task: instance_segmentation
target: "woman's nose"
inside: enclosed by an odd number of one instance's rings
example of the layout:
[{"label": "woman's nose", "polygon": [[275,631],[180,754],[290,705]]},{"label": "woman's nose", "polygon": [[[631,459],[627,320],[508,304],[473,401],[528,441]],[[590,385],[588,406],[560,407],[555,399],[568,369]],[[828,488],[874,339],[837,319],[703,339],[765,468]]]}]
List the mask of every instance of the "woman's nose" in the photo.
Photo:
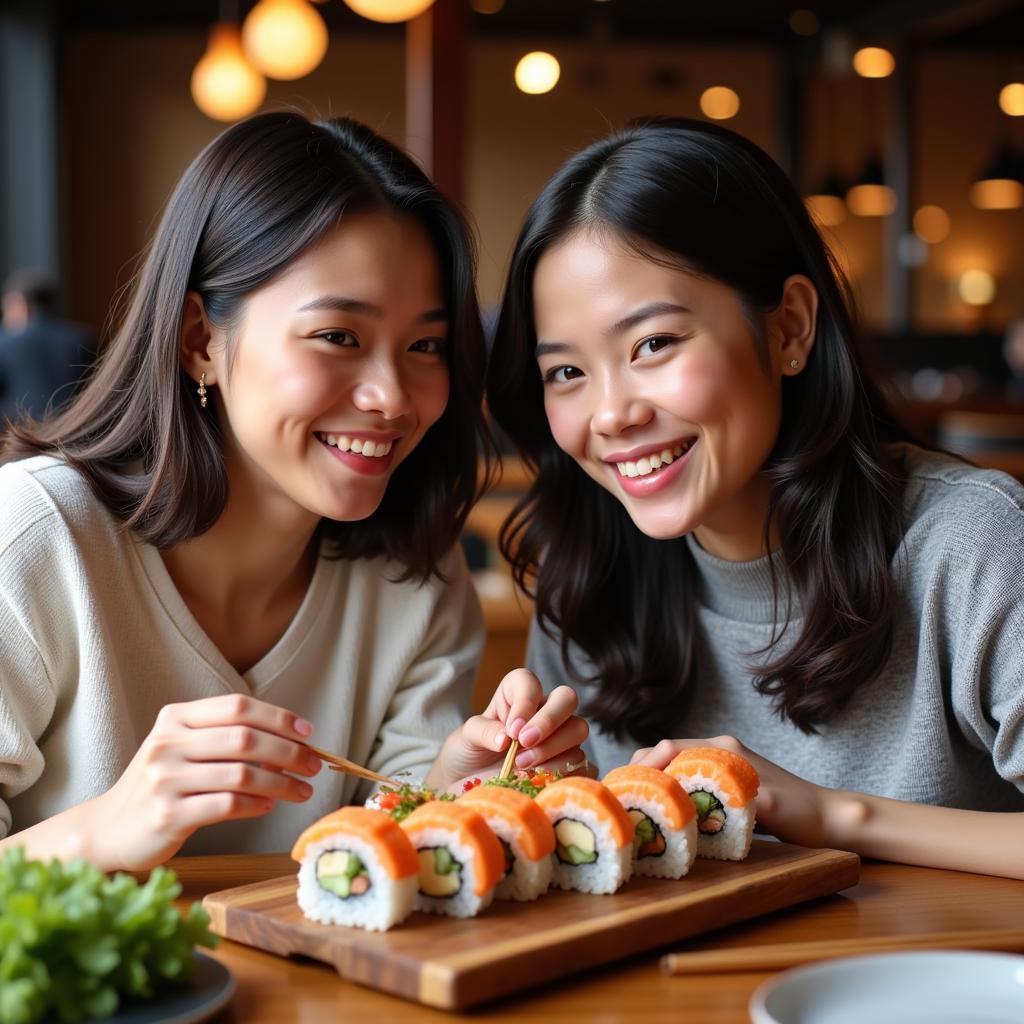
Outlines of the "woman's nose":
[{"label": "woman's nose", "polygon": [[395,419],[408,412],[410,403],[408,392],[396,367],[389,364],[378,363],[370,367],[355,388],[353,395],[354,404],[362,411],[378,413],[388,419]]},{"label": "woman's nose", "polygon": [[653,414],[653,409],[650,403],[641,396],[628,393],[615,387],[605,387],[599,393],[598,400],[592,413],[591,420],[592,428],[595,433],[611,436],[620,434],[634,427],[642,426],[649,422]]}]

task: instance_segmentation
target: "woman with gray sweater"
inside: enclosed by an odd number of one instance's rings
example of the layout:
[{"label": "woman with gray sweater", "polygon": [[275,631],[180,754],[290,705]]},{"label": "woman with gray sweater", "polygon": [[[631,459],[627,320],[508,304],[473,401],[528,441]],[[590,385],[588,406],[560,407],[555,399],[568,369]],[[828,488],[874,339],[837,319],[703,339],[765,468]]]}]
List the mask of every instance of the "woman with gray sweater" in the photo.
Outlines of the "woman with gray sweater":
[{"label": "woman with gray sweater", "polygon": [[1024,878],[1024,490],[1013,479],[907,443],[858,359],[849,290],[794,188],[764,151],[719,125],[664,119],[634,125],[570,157],[536,199],[516,244],[489,372],[488,407],[537,475],[502,535],[519,583],[535,595],[537,615],[527,661],[548,689],[569,678],[578,685],[593,732],[587,750],[603,772],[627,760],[662,767],[684,746],[717,744],[748,756],[762,778],[756,813],[760,830],[799,844],[845,848],[868,856]]}]

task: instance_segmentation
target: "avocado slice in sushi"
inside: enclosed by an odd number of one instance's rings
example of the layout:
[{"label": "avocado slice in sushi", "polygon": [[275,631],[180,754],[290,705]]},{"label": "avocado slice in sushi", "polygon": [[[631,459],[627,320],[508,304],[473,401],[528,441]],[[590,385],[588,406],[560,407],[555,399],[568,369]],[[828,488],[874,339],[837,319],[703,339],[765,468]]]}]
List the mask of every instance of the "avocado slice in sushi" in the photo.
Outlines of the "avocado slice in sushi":
[{"label": "avocado slice in sushi", "polygon": [[563,818],[555,826],[557,856],[563,862],[578,866],[595,862],[597,857],[595,836],[591,829],[575,819]]},{"label": "avocado slice in sushi", "polygon": [[726,818],[726,812],[720,801],[712,794],[702,790],[695,790],[689,794],[693,800],[698,813],[698,831],[705,833],[716,833],[724,829]]},{"label": "avocado slice in sushi", "polygon": [[662,855],[666,849],[665,839],[660,829],[641,809],[631,808],[627,812],[635,827],[634,849],[637,859]]},{"label": "avocado slice in sushi", "polygon": [[356,854],[342,850],[324,852],[318,859],[316,871],[318,884],[327,891],[341,898],[363,894],[370,889],[370,882],[366,869],[361,860]]},{"label": "avocado slice in sushi", "polygon": [[461,890],[461,866],[446,847],[424,847],[417,851],[420,868],[419,877],[419,889],[425,895],[435,897],[446,897],[456,895]]}]

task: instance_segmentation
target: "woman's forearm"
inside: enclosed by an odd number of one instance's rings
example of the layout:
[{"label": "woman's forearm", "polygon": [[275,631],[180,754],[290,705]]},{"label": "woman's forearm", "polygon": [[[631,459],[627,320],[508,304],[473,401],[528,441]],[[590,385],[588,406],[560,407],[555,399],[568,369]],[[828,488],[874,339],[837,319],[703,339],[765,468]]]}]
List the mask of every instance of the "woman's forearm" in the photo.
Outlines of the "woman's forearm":
[{"label": "woman's forearm", "polygon": [[87,801],[0,840],[0,855],[8,848],[19,846],[25,850],[26,856],[35,859],[69,861],[77,857],[85,857],[102,870],[110,870],[117,866],[103,862],[105,858],[94,847],[93,839],[88,825],[92,801]]},{"label": "woman's forearm", "polygon": [[963,810],[910,803],[858,793],[835,791],[826,818],[830,844],[865,856],[904,863],[1024,879],[1024,813],[1003,813]]}]

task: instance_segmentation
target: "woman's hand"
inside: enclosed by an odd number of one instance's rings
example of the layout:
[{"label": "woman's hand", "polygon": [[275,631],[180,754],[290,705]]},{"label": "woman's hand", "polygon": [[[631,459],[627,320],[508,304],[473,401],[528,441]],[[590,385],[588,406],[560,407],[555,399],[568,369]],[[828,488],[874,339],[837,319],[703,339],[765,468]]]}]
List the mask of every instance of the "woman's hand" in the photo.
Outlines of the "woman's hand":
[{"label": "woman's hand", "polygon": [[90,803],[88,817],[90,858],[107,869],[145,870],[172,857],[195,830],[220,821],[256,817],[267,813],[279,799],[301,803],[313,793],[311,785],[286,773],[313,777],[320,769],[320,760],[302,745],[313,727],[293,714],[240,693],[165,706],[134,758],[111,789]]},{"label": "woman's hand", "polygon": [[771,834],[784,841],[813,848],[818,848],[835,845],[836,828],[833,819],[838,808],[837,791],[813,784],[790,773],[746,748],[740,741],[730,736],[720,736],[709,739],[689,739],[663,740],[653,747],[638,749],[631,758],[631,764],[642,764],[662,769],[683,749],[701,746],[715,746],[740,754],[754,766],[760,778],[760,785],[756,800],[756,827],[759,832]]},{"label": "woman's hand", "polygon": [[520,747],[515,763],[518,768],[542,768],[567,774],[585,769],[586,759],[581,747],[590,732],[586,721],[575,714],[579,698],[569,686],[559,686],[546,696],[536,676],[524,669],[515,669],[503,678],[484,713],[471,718],[449,736],[427,779],[427,784],[440,788],[455,788],[457,783],[471,776],[495,773],[501,766],[501,753],[506,751],[512,739],[518,739]]}]

